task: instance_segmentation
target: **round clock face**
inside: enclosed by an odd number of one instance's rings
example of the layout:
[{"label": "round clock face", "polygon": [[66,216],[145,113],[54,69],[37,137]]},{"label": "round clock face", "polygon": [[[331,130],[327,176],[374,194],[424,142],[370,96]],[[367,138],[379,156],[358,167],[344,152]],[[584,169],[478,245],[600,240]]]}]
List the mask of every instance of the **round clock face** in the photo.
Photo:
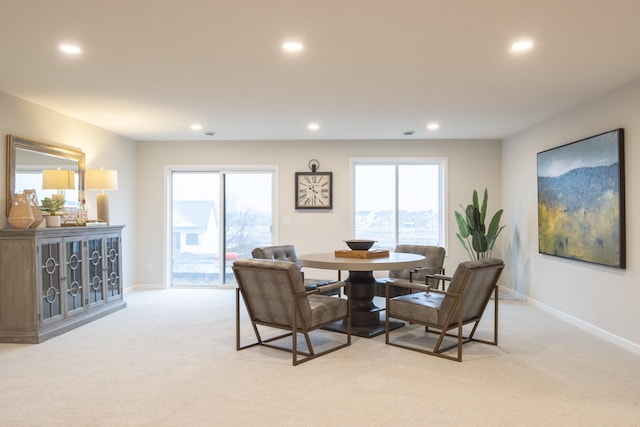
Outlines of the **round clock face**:
[{"label": "round clock face", "polygon": [[327,174],[302,174],[297,176],[297,208],[312,208],[316,207],[321,208],[331,208],[331,176]]}]

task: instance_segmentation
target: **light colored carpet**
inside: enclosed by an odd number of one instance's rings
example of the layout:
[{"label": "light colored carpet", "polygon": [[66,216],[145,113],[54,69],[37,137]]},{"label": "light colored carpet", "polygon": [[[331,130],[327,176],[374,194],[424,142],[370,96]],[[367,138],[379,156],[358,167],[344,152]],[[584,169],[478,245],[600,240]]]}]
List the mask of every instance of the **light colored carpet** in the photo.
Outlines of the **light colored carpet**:
[{"label": "light colored carpet", "polygon": [[[425,426],[640,426],[640,357],[591,335],[521,301],[500,301],[500,347],[473,343],[465,346],[462,364],[384,345],[384,336],[368,339],[355,337],[351,346],[293,368],[289,353],[258,347],[236,352],[234,338],[234,290],[187,289],[156,291],[135,291],[126,293],[128,308],[38,345],[0,344],[0,426]],[[487,316],[483,331],[491,328],[491,312]],[[245,324],[245,337],[250,337],[250,325]]]}]

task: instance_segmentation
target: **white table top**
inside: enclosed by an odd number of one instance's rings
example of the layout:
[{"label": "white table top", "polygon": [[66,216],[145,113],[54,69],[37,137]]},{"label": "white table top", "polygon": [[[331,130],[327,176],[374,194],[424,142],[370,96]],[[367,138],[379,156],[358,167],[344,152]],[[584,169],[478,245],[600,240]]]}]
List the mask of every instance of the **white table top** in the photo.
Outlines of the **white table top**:
[{"label": "white table top", "polygon": [[425,262],[425,256],[414,254],[390,252],[388,257],[380,258],[372,258],[364,259],[354,258],[336,257],[334,252],[327,252],[302,255],[298,257],[300,262],[301,266],[312,268],[338,270],[363,271],[409,269],[423,266]]}]

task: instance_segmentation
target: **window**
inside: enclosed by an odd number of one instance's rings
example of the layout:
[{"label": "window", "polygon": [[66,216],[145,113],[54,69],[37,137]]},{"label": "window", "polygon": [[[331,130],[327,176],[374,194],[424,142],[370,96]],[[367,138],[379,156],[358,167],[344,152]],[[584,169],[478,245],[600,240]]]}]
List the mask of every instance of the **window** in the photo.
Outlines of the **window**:
[{"label": "window", "polygon": [[377,240],[376,247],[393,249],[397,244],[415,244],[445,246],[445,227],[444,212],[445,178],[446,159],[362,159],[352,160],[354,205],[353,214],[354,237]]}]

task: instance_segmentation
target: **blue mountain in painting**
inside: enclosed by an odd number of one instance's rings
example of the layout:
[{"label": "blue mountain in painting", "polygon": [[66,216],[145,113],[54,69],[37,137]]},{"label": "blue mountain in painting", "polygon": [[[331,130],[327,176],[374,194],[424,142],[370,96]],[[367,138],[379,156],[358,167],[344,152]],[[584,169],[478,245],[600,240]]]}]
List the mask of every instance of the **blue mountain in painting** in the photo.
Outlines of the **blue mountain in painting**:
[{"label": "blue mountain in painting", "polygon": [[543,203],[552,209],[560,209],[566,212],[575,212],[586,207],[590,209],[596,204],[603,202],[602,198],[608,191],[619,192],[619,162],[608,166],[590,167],[584,167],[573,169],[558,177],[538,177],[538,188],[539,202]]}]

